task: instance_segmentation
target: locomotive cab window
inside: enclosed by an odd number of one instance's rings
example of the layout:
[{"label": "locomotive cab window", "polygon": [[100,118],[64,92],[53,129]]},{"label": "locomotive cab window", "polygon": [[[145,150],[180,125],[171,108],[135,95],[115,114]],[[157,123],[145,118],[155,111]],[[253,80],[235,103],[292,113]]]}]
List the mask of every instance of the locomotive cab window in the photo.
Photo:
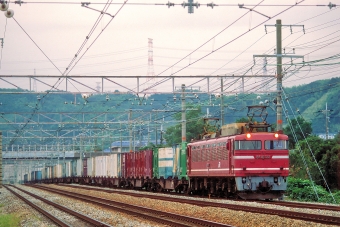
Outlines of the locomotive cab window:
[{"label": "locomotive cab window", "polygon": [[269,140],[265,141],[265,149],[268,150],[275,150],[288,149],[288,141],[284,140]]},{"label": "locomotive cab window", "polygon": [[262,146],[261,145],[261,141],[255,140],[252,141],[248,140],[246,141],[235,141],[234,145],[236,151],[237,150],[261,150]]}]

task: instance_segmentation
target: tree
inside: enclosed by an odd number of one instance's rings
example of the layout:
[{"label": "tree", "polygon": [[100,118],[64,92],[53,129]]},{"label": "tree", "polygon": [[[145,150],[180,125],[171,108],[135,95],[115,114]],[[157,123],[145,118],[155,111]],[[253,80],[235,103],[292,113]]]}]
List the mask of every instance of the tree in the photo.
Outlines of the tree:
[{"label": "tree", "polygon": [[237,123],[249,123],[249,119],[247,117],[243,117],[238,119],[234,122]]},{"label": "tree", "polygon": [[[289,148],[292,149],[295,147],[295,143],[296,143],[293,135],[295,135],[293,133],[294,132],[298,141],[302,140],[303,139],[312,133],[312,123],[308,122],[303,118],[301,117],[297,117],[297,119],[293,119],[291,120],[291,124],[293,131],[293,132],[292,131],[290,125],[287,125],[283,130],[285,134],[289,137]],[[301,126],[301,130],[300,128]]]},{"label": "tree", "polygon": [[[307,141],[300,141],[299,144],[302,150],[297,149],[290,151],[290,172],[291,176],[298,178],[305,179],[309,178],[306,171],[308,169],[315,183],[324,187],[326,185],[322,176],[323,175],[329,187],[334,188],[339,187],[338,179],[340,174],[338,170],[340,149],[340,145],[337,140],[337,138],[330,140],[324,140],[316,136],[311,136],[307,138]],[[319,168],[322,172],[320,174]]]},{"label": "tree", "polygon": [[[199,134],[203,132],[203,124],[204,126],[203,120],[201,117],[201,109],[200,107],[192,106],[187,106],[187,108],[193,108],[197,110],[190,110],[186,112],[186,117],[187,121],[186,128],[187,129],[186,134],[186,141],[191,141],[191,139],[197,138]],[[180,123],[173,126],[167,128],[164,137],[166,140],[168,145],[172,145],[181,143],[182,139],[181,140],[182,136],[181,134],[182,130],[182,124]],[[181,112],[174,114],[174,120],[181,121]]]}]

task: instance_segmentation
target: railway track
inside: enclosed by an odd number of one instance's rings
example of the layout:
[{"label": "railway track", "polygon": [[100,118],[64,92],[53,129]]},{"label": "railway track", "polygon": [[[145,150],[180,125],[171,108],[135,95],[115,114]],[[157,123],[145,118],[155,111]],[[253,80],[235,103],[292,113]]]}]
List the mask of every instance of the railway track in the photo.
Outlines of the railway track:
[{"label": "railway track", "polygon": [[231,225],[224,224],[201,219],[161,211],[133,205],[128,204],[91,196],[87,195],[85,196],[82,194],[56,189],[39,185],[30,185],[36,188],[44,190],[61,195],[66,196],[83,201],[95,204],[103,207],[143,218],[147,220],[163,224],[168,226],[185,227],[200,226],[223,227],[231,227]]},{"label": "railway track", "polygon": [[[95,187],[74,186],[65,184],[61,184],[61,186],[79,188],[83,189],[88,190],[100,191],[110,193],[114,193],[131,196],[148,198],[152,199],[169,201],[170,202],[177,202],[200,206],[204,207],[208,206],[249,212],[273,215],[277,215],[282,217],[302,220],[325,224],[334,225],[340,226],[340,217],[328,216],[330,215],[311,214],[294,211],[272,209],[261,207],[256,207],[241,205],[220,203],[214,202],[195,200],[191,199],[179,198],[164,196],[157,195],[147,194],[138,194],[126,191],[119,191],[110,189],[106,189]],[[323,210],[340,211],[340,206],[330,206],[324,205],[299,203],[289,202],[276,202],[272,201],[268,202],[262,201],[255,201],[257,202],[297,208],[301,208],[316,209]]]},{"label": "railway track", "polygon": [[[177,202],[182,201],[186,202],[188,200],[184,199],[172,199],[171,197],[165,196],[164,197],[159,194],[155,195],[149,194],[141,194],[133,193],[129,192],[129,190],[124,191],[120,190],[108,189],[93,187],[78,186],[66,184],[55,184],[58,185],[68,187],[76,188],[80,188],[86,190],[103,191],[101,192],[113,193],[131,196],[139,197],[143,197],[153,199],[157,199],[167,201],[172,201]],[[267,204],[272,205],[276,205],[295,208],[304,208],[311,209],[324,210],[335,211],[340,212],[340,206],[332,205],[317,204],[301,203],[297,202],[277,201],[267,201],[251,200],[247,200],[247,202],[253,202]],[[205,202],[209,204],[207,205],[202,204],[202,206],[212,206],[212,204],[216,204],[213,202]],[[187,197],[187,195],[181,194],[170,194],[173,195]],[[244,200],[233,200],[236,201],[246,201]],[[215,203],[218,205],[221,203]],[[169,193],[165,194],[169,195]],[[212,198],[212,200],[216,200],[214,199]],[[190,200],[191,202],[191,199],[187,199]],[[201,198],[203,197],[198,197]]]},{"label": "railway track", "polygon": [[72,224],[67,222],[62,219],[57,217],[51,213],[47,212],[45,209],[38,205],[32,202],[12,189],[10,188],[12,187],[34,198],[42,201],[47,204],[52,206],[62,211],[63,212],[75,217],[80,220],[79,226],[82,225],[81,223],[82,221],[84,226],[86,226],[111,227],[113,227],[112,226],[91,218],[75,211],[69,209],[65,207],[45,199],[39,196],[22,189],[15,186],[11,185],[11,187],[4,185],[4,187],[27,204],[32,207],[52,221],[54,223],[59,226],[64,227],[69,227],[73,226]]}]

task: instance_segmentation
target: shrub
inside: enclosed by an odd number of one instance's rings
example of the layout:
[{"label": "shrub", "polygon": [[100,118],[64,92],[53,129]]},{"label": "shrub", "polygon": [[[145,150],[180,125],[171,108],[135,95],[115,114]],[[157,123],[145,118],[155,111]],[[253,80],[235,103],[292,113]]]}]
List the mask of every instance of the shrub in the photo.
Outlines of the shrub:
[{"label": "shrub", "polygon": [[[334,203],[334,201],[330,193],[322,187],[314,183],[314,189],[311,181],[307,180],[301,180],[303,179],[289,177],[288,180],[288,184],[286,194],[288,197],[294,200],[302,201],[317,202],[330,203]],[[337,203],[340,204],[340,191],[334,191],[336,192],[332,192],[332,194]]]}]

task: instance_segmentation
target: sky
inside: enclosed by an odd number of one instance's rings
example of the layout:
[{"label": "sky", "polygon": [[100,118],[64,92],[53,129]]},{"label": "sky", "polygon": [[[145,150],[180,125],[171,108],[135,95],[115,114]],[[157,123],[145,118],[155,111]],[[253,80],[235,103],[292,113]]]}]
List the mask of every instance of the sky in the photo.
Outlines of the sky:
[{"label": "sky", "polygon": [[[94,89],[101,78],[90,79],[85,76],[146,76],[153,69],[155,79],[147,82],[144,78],[140,80],[141,89],[149,87],[151,92],[171,92],[171,80],[155,85],[164,79],[156,76],[192,76],[192,78],[180,78],[175,80],[174,85],[179,88],[182,84],[198,87],[205,93],[208,89],[207,81],[194,77],[198,75],[216,76],[249,75],[254,77],[245,79],[244,91],[275,90],[276,59],[268,56],[266,68],[263,58],[254,58],[253,55],[275,54],[276,40],[275,24],[277,19],[282,19],[282,25],[295,25],[291,27],[284,26],[282,30],[282,46],[286,54],[303,56],[305,58],[284,58],[284,79],[283,86],[289,87],[339,76],[340,24],[340,1],[333,1],[339,6],[328,8],[329,0],[284,1],[272,0],[230,1],[214,0],[215,8],[207,7],[211,1],[199,0],[200,7],[194,9],[194,13],[189,14],[188,9],[181,6],[184,1],[172,0],[175,5],[171,7],[166,6],[167,1],[146,0],[134,1],[121,1],[92,0],[87,8],[81,6],[81,1],[46,0],[48,1],[24,1],[22,5],[11,3],[8,7],[14,11],[14,18],[7,18],[0,14],[0,38],[4,38],[3,47],[1,51],[1,63],[0,76],[11,75],[27,76],[31,75],[68,76],[84,76],[78,81]],[[107,92],[118,90],[123,92],[136,89],[137,83],[136,79],[114,78],[115,83],[105,83],[103,90]],[[28,78],[7,78],[0,81],[0,88],[15,88],[32,89]],[[36,82],[35,91],[44,91],[50,88],[47,85],[56,85],[57,89],[67,90],[65,81],[58,83],[58,78],[45,78]],[[239,92],[240,80],[226,77],[224,81],[226,87],[225,92]],[[90,91],[84,86],[75,82],[69,82],[67,89],[74,92]],[[153,67],[148,67],[148,39],[152,39]],[[219,90],[220,80],[211,78],[209,90]],[[105,13],[93,31],[91,32],[103,9]],[[258,75],[273,75],[273,78],[263,78]],[[244,4],[242,9],[238,4]],[[307,62],[304,66],[301,61]],[[107,2],[113,3],[108,6]]]}]

